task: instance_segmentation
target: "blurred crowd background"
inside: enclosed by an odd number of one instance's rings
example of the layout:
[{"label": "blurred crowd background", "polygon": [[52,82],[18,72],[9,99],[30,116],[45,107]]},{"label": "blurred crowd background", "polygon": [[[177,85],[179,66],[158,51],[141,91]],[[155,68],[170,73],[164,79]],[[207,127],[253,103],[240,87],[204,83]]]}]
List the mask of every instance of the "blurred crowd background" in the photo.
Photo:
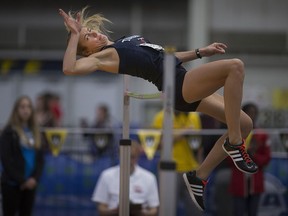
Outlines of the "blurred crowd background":
[{"label": "blurred crowd background", "polygon": [[[35,107],[37,122],[41,126],[45,151],[45,165],[37,196],[34,215],[97,215],[96,205],[91,200],[93,189],[102,170],[118,163],[118,145],[121,135],[123,104],[123,76],[110,75],[99,72],[86,76],[76,77],[66,77],[62,72],[62,58],[65,50],[67,33],[62,19],[58,14],[58,8],[75,11],[87,5],[91,5],[91,13],[98,11],[113,22],[108,27],[112,32],[110,36],[114,40],[125,35],[140,34],[154,43],[164,46],[173,46],[179,51],[193,49],[207,45],[215,41],[225,43],[229,46],[225,55],[198,60],[184,66],[193,68],[202,63],[223,58],[240,58],[244,61],[246,74],[244,86],[243,105],[252,102],[257,105],[259,112],[256,127],[264,129],[269,136],[268,143],[271,150],[271,160],[265,168],[265,184],[269,191],[262,196],[258,215],[269,216],[287,215],[288,201],[287,189],[288,183],[287,159],[288,143],[288,26],[288,2],[284,0],[241,0],[183,0],[179,1],[165,0],[143,0],[63,1],[1,1],[0,15],[0,130],[4,127],[16,99],[23,94],[31,98]],[[232,210],[227,204],[231,195],[228,191],[231,172],[229,164],[224,162],[213,174],[208,193],[210,207],[206,215],[232,215]],[[131,100],[130,109],[131,137],[139,140],[139,128],[152,128],[153,119],[163,106],[161,100]],[[210,135],[195,139],[187,135],[191,150],[198,161],[202,159],[217,136],[212,130]],[[147,157],[143,151],[138,163],[158,176],[158,163],[162,150],[157,148],[153,159]],[[130,77],[129,90],[140,93],[154,93],[158,90],[149,83],[139,79]],[[201,114],[201,129],[223,129],[222,125]],[[185,215],[185,206],[179,202],[176,215]],[[48,129],[54,129],[50,135]]]}]

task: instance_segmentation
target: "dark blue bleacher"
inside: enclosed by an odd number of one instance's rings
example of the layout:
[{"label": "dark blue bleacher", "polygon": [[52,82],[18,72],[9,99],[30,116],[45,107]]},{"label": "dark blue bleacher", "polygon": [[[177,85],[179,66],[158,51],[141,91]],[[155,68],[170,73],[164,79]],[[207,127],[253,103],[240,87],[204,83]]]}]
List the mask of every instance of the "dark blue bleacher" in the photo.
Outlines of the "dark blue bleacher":
[{"label": "dark blue bleacher", "polygon": [[[88,216],[97,216],[96,204],[90,200],[95,186],[101,172],[105,169],[112,166],[115,162],[109,157],[103,157],[99,158],[92,163],[86,163],[80,162],[64,154],[55,157],[49,154],[45,159],[45,168],[40,182],[35,205],[34,215],[44,216],[49,215],[58,216],[77,216],[83,215]],[[157,174],[159,155],[156,155],[152,161],[148,160],[144,154],[139,159],[139,165],[151,171],[155,174]]]}]

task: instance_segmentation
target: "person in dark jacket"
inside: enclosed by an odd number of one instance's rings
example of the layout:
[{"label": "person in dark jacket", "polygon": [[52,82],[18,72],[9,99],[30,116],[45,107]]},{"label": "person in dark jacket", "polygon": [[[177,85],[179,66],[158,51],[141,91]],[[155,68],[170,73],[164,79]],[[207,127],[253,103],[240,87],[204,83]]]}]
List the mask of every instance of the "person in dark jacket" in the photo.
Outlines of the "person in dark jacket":
[{"label": "person in dark jacket", "polygon": [[[257,216],[258,209],[258,205],[260,200],[260,196],[264,191],[264,169],[268,164],[271,158],[270,148],[268,144],[269,135],[257,128],[257,133],[252,133],[247,137],[246,142],[246,147],[248,152],[250,156],[257,164],[259,168],[258,172],[254,174],[245,174],[241,172],[236,168],[232,164],[232,172],[230,185],[229,189],[233,198],[234,207],[233,210],[233,216],[242,216],[246,215],[251,216]],[[251,118],[253,122],[255,129],[258,112],[258,107],[252,103],[248,103],[243,106],[243,111],[248,114]]]},{"label": "person in dark jacket", "polygon": [[2,166],[1,181],[2,203],[3,215],[8,216],[12,216],[16,215],[23,216],[28,216],[32,214],[37,185],[41,176],[44,163],[44,157],[41,148],[39,128],[35,120],[35,114],[31,99],[26,96],[21,96],[15,103],[10,117],[7,124],[3,129],[0,138],[0,153]]}]

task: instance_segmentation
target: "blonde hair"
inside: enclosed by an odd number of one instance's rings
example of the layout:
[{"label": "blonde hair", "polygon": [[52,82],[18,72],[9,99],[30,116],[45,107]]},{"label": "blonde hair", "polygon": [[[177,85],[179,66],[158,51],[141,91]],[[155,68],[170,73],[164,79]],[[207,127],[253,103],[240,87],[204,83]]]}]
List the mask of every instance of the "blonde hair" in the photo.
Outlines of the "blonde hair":
[{"label": "blonde hair", "polygon": [[[89,16],[87,9],[90,7],[88,6],[86,6],[79,11],[69,11],[68,14],[71,18],[76,19],[78,13],[80,13],[80,23],[82,26],[106,35],[107,37],[109,32],[110,33],[112,32],[108,30],[107,30],[104,24],[107,23],[112,23],[109,19],[105,18],[102,14],[99,13]],[[83,52],[85,48],[78,45],[77,52],[78,55],[83,55]],[[68,38],[67,42],[69,41],[71,34],[71,33],[68,27],[66,25],[66,29],[68,32]]]},{"label": "blonde hair", "polygon": [[19,137],[24,143],[28,143],[28,140],[25,135],[23,130],[23,126],[22,126],[20,117],[18,111],[19,107],[21,103],[24,99],[28,100],[31,108],[31,115],[29,119],[28,120],[27,124],[29,128],[32,132],[34,140],[34,146],[32,147],[38,148],[36,149],[40,148],[41,143],[40,132],[39,128],[36,122],[35,112],[34,109],[31,99],[27,96],[20,96],[15,102],[7,125],[11,126],[17,133]]}]

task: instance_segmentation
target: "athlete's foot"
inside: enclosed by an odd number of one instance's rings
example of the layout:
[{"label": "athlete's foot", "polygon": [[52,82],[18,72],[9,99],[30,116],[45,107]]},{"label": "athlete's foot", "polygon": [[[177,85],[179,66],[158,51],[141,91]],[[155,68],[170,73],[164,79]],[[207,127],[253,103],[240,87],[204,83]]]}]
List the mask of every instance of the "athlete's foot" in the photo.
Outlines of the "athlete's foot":
[{"label": "athlete's foot", "polygon": [[196,175],[196,171],[192,171],[183,174],[183,177],[188,190],[191,197],[196,206],[202,211],[206,210],[205,209],[204,202],[203,198],[205,185],[207,184],[207,181],[202,180],[197,177]]},{"label": "athlete's foot", "polygon": [[245,144],[244,139],[241,144],[233,145],[229,143],[229,139],[227,138],[222,146],[222,147],[226,153],[230,156],[233,161],[235,165],[240,171],[251,174],[256,173],[258,169],[258,167],[252,160],[249,156],[245,149]]}]

